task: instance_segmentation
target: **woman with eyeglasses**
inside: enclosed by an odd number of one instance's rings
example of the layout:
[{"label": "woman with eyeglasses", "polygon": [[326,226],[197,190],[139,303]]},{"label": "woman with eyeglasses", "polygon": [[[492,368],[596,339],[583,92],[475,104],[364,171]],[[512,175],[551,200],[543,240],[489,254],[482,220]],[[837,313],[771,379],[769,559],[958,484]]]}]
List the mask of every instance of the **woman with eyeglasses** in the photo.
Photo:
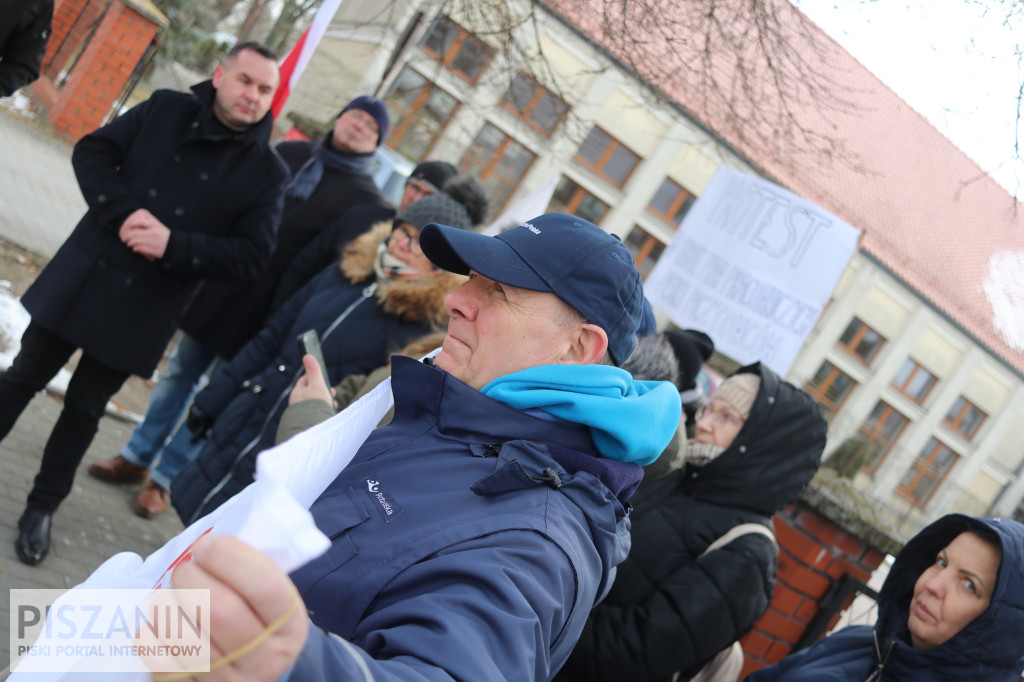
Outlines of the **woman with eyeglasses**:
[{"label": "woman with eyeglasses", "polygon": [[291,297],[258,335],[212,377],[209,386],[197,395],[189,412],[187,426],[196,436],[208,438],[197,458],[181,470],[171,485],[171,502],[186,525],[213,510],[253,481],[256,454],[274,445],[278,422],[288,404],[289,392],[304,372],[298,337],[308,330],[317,330],[329,379],[332,385],[349,375],[367,373],[386,363],[390,354],[447,322],[443,300],[464,278],[436,268],[423,254],[418,242],[419,231],[431,222],[472,230],[485,216],[487,200],[481,184],[468,177],[447,183],[443,191],[411,204],[393,220],[383,221],[344,248],[340,261],[324,270]]},{"label": "woman with eyeglasses", "polygon": [[801,494],[819,466],[826,439],[826,424],[819,406],[808,394],[785,381],[760,362],[740,369],[722,383],[698,415],[694,438],[685,444],[684,466],[662,477],[644,480],[632,500],[632,547],[606,598],[593,610],[577,646],[557,681],[737,680],[742,664],[742,651],[734,645],[766,610],[771,596],[777,564],[777,548],[770,529],[772,515]]}]

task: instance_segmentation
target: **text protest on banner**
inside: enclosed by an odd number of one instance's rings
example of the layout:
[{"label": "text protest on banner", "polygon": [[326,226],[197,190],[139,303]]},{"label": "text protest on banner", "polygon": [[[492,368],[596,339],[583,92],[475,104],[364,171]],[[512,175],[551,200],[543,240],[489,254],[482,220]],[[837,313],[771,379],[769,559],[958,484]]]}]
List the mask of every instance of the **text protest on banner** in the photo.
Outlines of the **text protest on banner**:
[{"label": "text protest on banner", "polygon": [[860,232],[816,205],[772,183],[722,166],[686,215],[674,239],[645,282],[646,297],[678,326],[702,330],[712,337],[718,351],[744,364],[760,360],[782,376],[786,373],[857,247]]}]

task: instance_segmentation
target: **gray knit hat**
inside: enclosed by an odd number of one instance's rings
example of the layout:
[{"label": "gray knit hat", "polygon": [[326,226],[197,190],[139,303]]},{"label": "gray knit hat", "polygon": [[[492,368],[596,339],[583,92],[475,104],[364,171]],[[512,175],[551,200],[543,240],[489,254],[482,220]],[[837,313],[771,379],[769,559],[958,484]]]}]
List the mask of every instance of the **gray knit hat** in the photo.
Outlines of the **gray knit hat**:
[{"label": "gray knit hat", "polygon": [[431,223],[438,223],[466,230],[472,229],[473,226],[465,206],[449,195],[444,193],[439,193],[421,199],[411,204],[400,214],[394,220],[410,224],[419,230]]}]

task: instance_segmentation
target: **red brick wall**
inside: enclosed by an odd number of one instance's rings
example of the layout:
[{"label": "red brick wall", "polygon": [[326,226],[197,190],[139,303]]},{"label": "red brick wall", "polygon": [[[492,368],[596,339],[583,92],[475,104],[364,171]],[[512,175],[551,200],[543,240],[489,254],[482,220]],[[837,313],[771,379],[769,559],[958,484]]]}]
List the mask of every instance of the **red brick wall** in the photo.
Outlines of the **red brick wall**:
[{"label": "red brick wall", "polygon": [[[818,610],[818,602],[835,580],[848,572],[864,583],[884,559],[884,554],[868,546],[858,538],[848,533],[804,503],[798,502],[782,510],[774,519],[775,533],[780,545],[779,566],[773,597],[767,611],[742,641],[746,658],[741,679],[751,672],[782,659],[789,654]],[[828,627],[834,626],[838,613]]]},{"label": "red brick wall", "polygon": [[[159,27],[155,22],[117,0],[64,0],[56,7],[54,30],[49,43],[47,56],[51,61],[40,84],[35,89],[43,100],[56,133],[69,141],[75,141],[101,125],[145,52],[154,39]],[[61,73],[69,70],[70,77],[59,90]]]}]

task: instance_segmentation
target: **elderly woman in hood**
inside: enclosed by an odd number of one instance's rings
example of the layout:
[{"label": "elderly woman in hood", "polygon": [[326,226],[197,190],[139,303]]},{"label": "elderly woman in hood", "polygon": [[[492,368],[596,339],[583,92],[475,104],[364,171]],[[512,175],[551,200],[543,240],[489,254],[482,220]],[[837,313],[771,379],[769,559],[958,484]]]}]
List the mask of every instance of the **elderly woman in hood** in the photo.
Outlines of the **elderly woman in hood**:
[{"label": "elderly woman in hood", "polygon": [[[720,386],[697,417],[695,438],[685,444],[683,467],[660,478],[645,479],[632,499],[632,547],[604,601],[594,608],[578,644],[557,680],[605,681],[688,680],[748,631],[767,608],[771,596],[777,564],[777,550],[769,529],[772,515],[801,494],[819,466],[826,438],[826,423],[816,402],[807,394],[759,363],[741,368]],[[742,523],[744,532],[718,548],[711,545]]]},{"label": "elderly woman in hood", "polygon": [[854,681],[947,682],[1018,682],[1024,670],[1024,540],[1024,525],[1010,520],[977,518],[954,514],[936,521],[908,542],[898,556],[880,592],[878,602],[878,620],[874,626],[850,626],[769,667],[748,675],[748,682]]},{"label": "elderly woman in hood", "polygon": [[197,436],[208,435],[199,457],[182,469],[171,485],[171,502],[186,525],[213,510],[253,480],[256,454],[273,445],[278,423],[293,385],[304,372],[298,337],[308,330],[318,331],[328,376],[332,384],[351,374],[366,373],[386,363],[388,355],[426,333],[442,327],[447,321],[443,300],[464,278],[436,268],[419,248],[418,233],[426,225],[434,222],[470,230],[484,218],[487,202],[482,187],[469,177],[447,183],[442,192],[415,202],[393,219],[378,224],[346,247],[338,264],[327,268],[298,291],[271,319],[266,327],[211,379],[209,386],[197,395],[189,413],[188,426]]}]

